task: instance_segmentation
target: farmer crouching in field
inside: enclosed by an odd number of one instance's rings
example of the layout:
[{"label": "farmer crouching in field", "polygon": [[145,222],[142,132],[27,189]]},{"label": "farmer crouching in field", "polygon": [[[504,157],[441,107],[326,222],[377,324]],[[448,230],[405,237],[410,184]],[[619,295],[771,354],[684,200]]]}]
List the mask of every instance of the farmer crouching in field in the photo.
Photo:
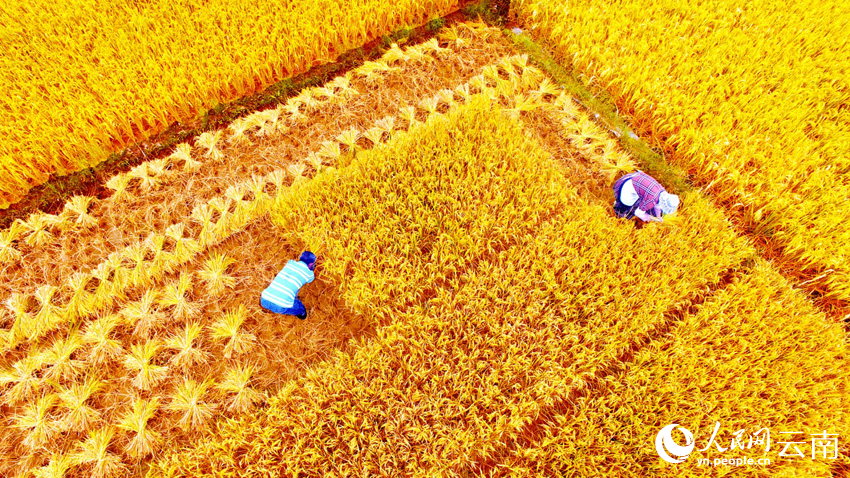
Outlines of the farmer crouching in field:
[{"label": "farmer crouching in field", "polygon": [[662,215],[671,214],[677,210],[680,201],[677,195],[669,194],[655,179],[641,171],[625,175],[616,181],[613,187],[615,197],[614,208],[615,214],[619,217],[629,219],[635,216],[645,222],[662,222]]},{"label": "farmer crouching in field", "polygon": [[301,254],[299,261],[289,260],[267,288],[261,294],[260,302],[262,307],[274,313],[295,316],[302,320],[306,319],[307,313],[305,306],[297,297],[298,292],[301,287],[315,279],[314,270],[317,258],[312,252],[306,251]]}]

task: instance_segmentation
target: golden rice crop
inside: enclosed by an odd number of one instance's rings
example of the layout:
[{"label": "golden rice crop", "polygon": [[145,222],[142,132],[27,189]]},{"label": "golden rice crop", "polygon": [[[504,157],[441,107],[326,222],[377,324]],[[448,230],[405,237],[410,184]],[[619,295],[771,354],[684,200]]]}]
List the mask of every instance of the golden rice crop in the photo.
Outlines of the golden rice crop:
[{"label": "golden rice crop", "polygon": [[370,474],[374,476],[435,475],[466,466],[515,437],[536,414],[622,352],[632,340],[659,325],[665,311],[749,258],[753,250],[733,233],[721,213],[697,195],[690,195],[681,227],[647,227],[640,230],[576,196],[555,162],[525,135],[521,125],[492,105],[487,95],[477,95],[468,106],[415,123],[408,132],[397,133],[387,146],[359,154],[350,164],[293,187],[292,194],[278,204],[276,221],[282,228],[298,224],[297,240],[322,252],[324,274],[332,274],[349,306],[381,326],[374,340],[359,343],[351,355],[340,353],[285,386],[265,410],[226,424],[184,452],[164,458],[155,471],[166,476],[211,474],[333,476]]},{"label": "golden rice crop", "polygon": [[368,0],[342,2],[333,0],[291,2],[284,5],[265,2],[241,3],[191,0],[140,2],[76,1],[60,3],[35,1],[5,3],[0,10],[0,33],[4,39],[1,82],[5,92],[0,101],[5,114],[0,126],[0,207],[5,208],[32,187],[45,181],[50,174],[66,174],[100,163],[108,153],[178,121],[188,120],[219,102],[231,100],[301,72],[314,65],[330,61],[343,52],[405,25],[416,25],[457,8],[454,0],[385,3]]},{"label": "golden rice crop", "polygon": [[[835,460],[820,456],[811,459],[811,435],[823,432],[837,434],[839,448],[846,446],[843,440],[850,432],[850,401],[846,400],[850,383],[850,370],[843,327],[830,322],[767,263],[760,260],[749,274],[709,299],[697,313],[685,317],[670,336],[658,338],[636,354],[625,370],[610,375],[592,395],[578,399],[569,412],[553,418],[542,430],[540,439],[532,446],[519,448],[495,469],[492,476],[592,476],[604,467],[607,476],[721,476],[732,471],[735,476],[831,476],[830,469]],[[660,459],[655,449],[655,436],[663,426],[676,423],[694,433],[696,448],[683,464],[668,464]],[[770,458],[770,466],[708,467],[697,465],[699,458]],[[772,442],[767,453],[765,445],[729,450],[735,432],[743,429],[742,444],[764,427],[769,429]],[[806,458],[779,458],[784,446],[778,442],[799,440]],[[722,423],[716,438],[723,452],[714,445],[704,451],[718,422]],[[804,432],[792,437],[781,433],[790,431]]]},{"label": "golden rice crop", "polygon": [[808,286],[832,299],[850,300],[850,230],[844,225],[850,214],[846,180],[850,165],[850,114],[846,107],[850,99],[850,44],[846,33],[850,15],[843,2],[808,0],[790,3],[777,0],[688,2],[635,0],[614,3],[591,0],[520,0],[515,6],[529,27],[554,45],[561,57],[593,85],[611,92],[620,112],[633,120],[636,129],[667,149],[673,162],[685,167],[711,192],[740,216],[754,232],[772,237],[812,280]]}]

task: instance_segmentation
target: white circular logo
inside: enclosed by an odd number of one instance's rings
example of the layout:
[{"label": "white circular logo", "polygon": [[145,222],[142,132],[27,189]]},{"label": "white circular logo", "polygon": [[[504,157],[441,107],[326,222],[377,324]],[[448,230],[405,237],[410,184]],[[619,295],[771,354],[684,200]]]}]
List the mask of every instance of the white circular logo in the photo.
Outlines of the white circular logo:
[{"label": "white circular logo", "polygon": [[[678,424],[672,424],[666,426],[660,430],[656,437],[655,442],[656,451],[662,459],[670,463],[682,463],[687,459],[695,446],[694,438],[691,432],[683,427],[678,426]],[[686,443],[683,447],[679,445],[673,440],[672,433],[677,427],[685,437]]]}]

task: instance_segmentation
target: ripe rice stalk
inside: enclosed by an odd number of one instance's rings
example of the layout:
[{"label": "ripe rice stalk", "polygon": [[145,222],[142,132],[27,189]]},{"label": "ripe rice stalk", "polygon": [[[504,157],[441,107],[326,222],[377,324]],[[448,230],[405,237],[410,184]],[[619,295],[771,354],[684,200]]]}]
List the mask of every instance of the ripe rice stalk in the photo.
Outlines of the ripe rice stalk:
[{"label": "ripe rice stalk", "polygon": [[200,348],[195,342],[200,335],[202,328],[199,323],[188,323],[180,332],[173,335],[167,340],[165,346],[177,352],[170,359],[171,365],[181,368],[184,372],[188,372],[194,366],[207,363],[211,357],[210,353]]},{"label": "ripe rice stalk", "polygon": [[395,63],[403,61],[405,62],[410,59],[406,53],[399,47],[397,43],[392,43],[390,48],[381,58],[386,64],[391,65]]},{"label": "ripe rice stalk", "polygon": [[238,355],[243,354],[249,351],[256,341],[256,336],[240,329],[247,317],[248,309],[241,303],[237,308],[226,311],[210,328],[212,338],[218,340],[226,340],[224,351],[225,358],[231,358],[234,352]]},{"label": "ripe rice stalk", "polygon": [[144,162],[131,169],[127,174],[128,176],[139,180],[139,186],[142,191],[147,192],[157,188],[160,184],[160,180],[156,175],[154,171],[149,170],[149,162]]},{"label": "ripe rice stalk", "polygon": [[200,383],[188,378],[182,384],[178,386],[168,407],[169,410],[178,414],[177,425],[185,431],[200,431],[206,428],[211,419],[216,408],[216,405],[208,402],[204,398],[208,390],[213,384],[212,379],[207,379]]},{"label": "ripe rice stalk", "polygon": [[129,284],[135,287],[150,287],[153,281],[148,272],[148,264],[145,258],[148,252],[148,246],[143,242],[129,245],[123,252],[123,256],[130,260],[133,268],[129,273],[128,278]]},{"label": "ripe rice stalk", "polygon": [[199,204],[194,207],[191,216],[192,219],[201,224],[202,227],[198,237],[198,241],[201,248],[207,247],[215,242],[215,223],[211,221],[216,211],[208,204]]},{"label": "ripe rice stalk", "polygon": [[48,214],[43,212],[38,212],[33,214],[23,223],[24,229],[28,234],[25,240],[26,243],[32,246],[41,246],[46,244],[55,240],[55,236],[50,231],[51,228],[55,227],[62,222],[61,218],[55,215]]},{"label": "ripe rice stalk", "polygon": [[93,296],[87,289],[89,283],[93,277],[90,273],[75,272],[62,287],[70,290],[70,299],[64,306],[64,313],[72,320],[79,317],[84,317],[93,312]]},{"label": "ripe rice stalk", "polygon": [[177,165],[182,163],[182,171],[187,172],[195,172],[199,171],[203,163],[192,158],[191,151],[192,153],[192,147],[188,142],[184,142],[177,145],[174,152],[170,155],[170,159]]},{"label": "ripe rice stalk", "polygon": [[35,402],[27,405],[22,414],[17,415],[13,417],[13,427],[23,431],[27,434],[21,444],[33,451],[34,450],[41,447],[51,440],[54,435],[58,430],[55,422],[50,414],[58,400],[57,394],[45,394],[38,398]]},{"label": "ripe rice stalk", "polygon": [[400,117],[408,123],[408,129],[412,128],[418,121],[416,118],[416,111],[415,107],[411,106],[407,106],[400,109],[399,112]]},{"label": "ripe rice stalk", "polygon": [[125,451],[132,457],[138,459],[149,455],[155,452],[162,444],[162,435],[148,426],[148,422],[156,413],[160,402],[158,397],[154,397],[149,400],[144,400],[138,397],[134,402],[132,408],[121,419],[116,427],[131,433],[130,441],[125,445]]},{"label": "ripe rice stalk", "polygon": [[348,151],[354,153],[356,148],[356,143],[360,136],[360,132],[355,129],[350,129],[343,132],[336,137],[336,141],[345,145],[348,147]]},{"label": "ripe rice stalk", "polygon": [[168,238],[164,235],[156,233],[151,233],[145,240],[143,244],[146,246],[148,252],[153,253],[153,258],[148,262],[147,269],[147,274],[152,281],[156,281],[162,278],[164,274],[174,272],[176,267],[180,265],[172,253],[165,250],[165,243]]},{"label": "ripe rice stalk", "polygon": [[202,249],[197,241],[193,239],[184,237],[185,223],[176,223],[169,226],[165,232],[165,236],[174,240],[175,242],[173,253],[174,260],[182,264],[187,262],[197,254]]},{"label": "ripe rice stalk", "polygon": [[441,40],[454,44],[454,48],[461,48],[466,46],[469,44],[469,40],[462,35],[458,29],[457,25],[453,25],[449,27],[444,29],[438,36]]},{"label": "ripe rice stalk", "polygon": [[382,129],[376,126],[371,128],[365,132],[363,136],[370,141],[371,141],[373,146],[380,144],[384,133]]},{"label": "ripe rice stalk", "polygon": [[342,153],[339,147],[339,143],[334,141],[323,141],[321,149],[316,153],[321,157],[326,158],[334,162],[338,160]]},{"label": "ripe rice stalk", "polygon": [[125,356],[124,360],[124,364],[127,369],[135,374],[132,380],[132,385],[141,390],[148,391],[163,381],[168,376],[168,367],[156,365],[152,361],[160,350],[161,346],[159,340],[149,340],[143,343],[132,344],[130,353]]},{"label": "ripe rice stalk", "polygon": [[108,450],[115,436],[115,428],[111,426],[105,426],[99,429],[91,431],[84,442],[79,443],[71,457],[73,463],[77,466],[83,466],[89,471],[91,478],[112,478],[126,474],[128,470],[118,455]]},{"label": "ripe rice stalk", "polygon": [[27,337],[32,338],[39,337],[54,329],[62,320],[63,311],[61,307],[53,303],[54,297],[59,288],[51,285],[43,285],[36,290],[35,297],[39,304],[39,309],[34,317],[30,327],[24,328],[23,331]]},{"label": "ripe rice stalk", "polygon": [[235,278],[225,273],[229,266],[237,261],[221,253],[212,253],[204,263],[203,269],[198,272],[198,276],[205,281],[209,294],[215,297],[219,296],[227,288],[231,288],[235,286]]},{"label": "ripe rice stalk", "polygon": [[265,395],[250,386],[251,379],[256,370],[255,366],[244,364],[239,364],[227,370],[223,379],[216,387],[216,388],[227,396],[226,403],[228,410],[238,413],[244,413],[250,410],[256,405],[265,400]]}]

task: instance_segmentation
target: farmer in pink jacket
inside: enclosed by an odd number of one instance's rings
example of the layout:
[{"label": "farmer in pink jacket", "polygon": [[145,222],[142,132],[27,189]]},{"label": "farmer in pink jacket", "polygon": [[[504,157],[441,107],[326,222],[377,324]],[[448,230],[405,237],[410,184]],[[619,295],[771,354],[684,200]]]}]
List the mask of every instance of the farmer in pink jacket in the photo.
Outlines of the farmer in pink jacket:
[{"label": "farmer in pink jacket", "polygon": [[615,196],[614,208],[615,214],[619,217],[629,219],[635,216],[645,222],[662,222],[662,215],[673,214],[678,208],[680,201],[678,195],[668,194],[658,181],[640,170],[623,176],[615,182],[613,188]]}]

